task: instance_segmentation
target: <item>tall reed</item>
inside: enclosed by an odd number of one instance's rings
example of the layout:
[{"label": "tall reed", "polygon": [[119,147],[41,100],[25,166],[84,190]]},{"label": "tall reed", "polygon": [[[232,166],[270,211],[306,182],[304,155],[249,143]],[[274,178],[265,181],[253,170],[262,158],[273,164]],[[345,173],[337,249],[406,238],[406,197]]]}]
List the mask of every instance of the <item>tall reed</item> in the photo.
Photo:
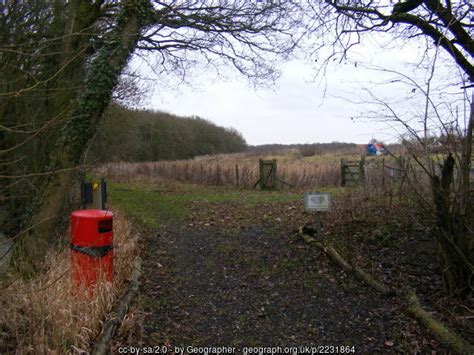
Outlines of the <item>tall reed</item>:
[{"label": "tall reed", "polygon": [[[242,154],[223,155],[200,157],[190,160],[133,163],[123,162],[103,164],[98,170],[99,174],[115,181],[127,182],[141,180],[146,182],[175,181],[198,184],[211,185],[236,186],[243,188],[252,188],[258,180],[259,157]],[[278,162],[277,176],[282,182],[282,186],[304,187],[317,186],[337,186],[339,182],[339,166],[337,160],[333,159],[313,161],[309,161],[302,159],[288,159],[281,157]]]}]

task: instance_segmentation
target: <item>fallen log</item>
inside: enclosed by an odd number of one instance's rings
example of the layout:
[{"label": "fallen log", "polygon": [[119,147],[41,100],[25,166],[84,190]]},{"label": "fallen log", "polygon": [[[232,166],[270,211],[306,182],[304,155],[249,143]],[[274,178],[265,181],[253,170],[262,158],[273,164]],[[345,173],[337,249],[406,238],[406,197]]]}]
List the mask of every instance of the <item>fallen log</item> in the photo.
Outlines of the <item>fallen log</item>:
[{"label": "fallen log", "polygon": [[141,259],[136,256],[133,266],[133,271],[128,290],[115,311],[105,323],[92,352],[93,355],[109,354],[109,344],[113,337],[117,328],[120,325],[126,314],[129,306],[139,288],[139,279],[141,271]]},{"label": "fallen log", "polygon": [[422,307],[414,291],[408,290],[401,293],[391,289],[376,280],[368,274],[360,269],[353,267],[330,245],[325,245],[314,238],[304,233],[303,228],[299,228],[299,233],[305,242],[321,249],[346,272],[354,275],[359,279],[363,281],[384,295],[397,296],[404,298],[408,303],[407,313],[416,318],[436,336],[438,340],[448,345],[459,354],[474,354],[474,346],[460,337],[445,325],[435,319],[426,311]]},{"label": "fallen log", "polygon": [[474,346],[460,337],[450,329],[439,321],[435,319],[426,311],[422,308],[416,294],[410,289],[406,294],[408,305],[407,311],[424,324],[427,328],[433,332],[440,341],[444,342],[457,352],[461,354],[474,354]]},{"label": "fallen log", "polygon": [[344,260],[340,254],[331,246],[322,244],[312,237],[303,233],[301,228],[300,230],[301,234],[306,243],[314,245],[321,249],[330,256],[332,260],[336,262],[345,272],[352,274],[357,278],[362,281],[368,284],[382,294],[388,296],[394,296],[396,292],[383,284],[374,279],[374,278],[362,270],[358,268],[352,266]]}]

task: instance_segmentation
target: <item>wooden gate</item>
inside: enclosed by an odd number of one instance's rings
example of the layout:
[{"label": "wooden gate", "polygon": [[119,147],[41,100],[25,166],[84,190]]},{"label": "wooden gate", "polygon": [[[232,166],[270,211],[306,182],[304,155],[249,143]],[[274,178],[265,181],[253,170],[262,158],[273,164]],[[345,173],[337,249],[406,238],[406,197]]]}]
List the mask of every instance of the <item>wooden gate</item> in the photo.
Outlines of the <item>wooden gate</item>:
[{"label": "wooden gate", "polygon": [[260,188],[263,190],[271,190],[276,189],[277,177],[277,164],[276,159],[270,160],[265,160],[259,159],[259,167],[260,175],[259,180]]},{"label": "wooden gate", "polygon": [[365,184],[365,171],[364,167],[365,163],[365,157],[361,157],[361,161],[349,161],[341,158],[341,186],[347,186],[348,183],[351,183],[355,185]]}]

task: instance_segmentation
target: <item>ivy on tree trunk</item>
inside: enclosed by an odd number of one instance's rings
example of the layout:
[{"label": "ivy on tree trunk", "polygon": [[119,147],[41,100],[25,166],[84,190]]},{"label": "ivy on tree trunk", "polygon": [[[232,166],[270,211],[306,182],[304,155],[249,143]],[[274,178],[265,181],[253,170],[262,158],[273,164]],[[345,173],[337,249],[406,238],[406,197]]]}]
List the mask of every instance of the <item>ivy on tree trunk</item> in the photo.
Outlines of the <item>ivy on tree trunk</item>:
[{"label": "ivy on tree trunk", "polygon": [[115,25],[106,36],[104,44],[91,62],[83,85],[84,90],[75,102],[63,129],[49,170],[58,172],[46,179],[40,194],[33,207],[28,221],[31,227],[20,237],[15,250],[16,255],[14,259],[18,269],[27,274],[36,271],[43,259],[45,252],[50,244],[54,243],[54,230],[61,215],[64,211],[64,203],[74,179],[74,168],[79,165],[84,152],[84,147],[88,146],[95,133],[122,71],[126,65],[136,45],[140,33],[152,19],[154,9],[148,0],[136,0],[124,2]]}]

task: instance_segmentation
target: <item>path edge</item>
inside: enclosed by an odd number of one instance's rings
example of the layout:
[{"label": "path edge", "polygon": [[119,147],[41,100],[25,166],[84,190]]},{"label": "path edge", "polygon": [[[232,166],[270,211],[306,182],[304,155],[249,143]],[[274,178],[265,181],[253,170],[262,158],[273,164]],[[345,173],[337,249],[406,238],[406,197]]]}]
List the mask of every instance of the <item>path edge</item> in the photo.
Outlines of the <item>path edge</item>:
[{"label": "path edge", "polygon": [[99,336],[91,353],[93,355],[104,355],[109,353],[109,345],[116,331],[127,313],[130,304],[138,291],[140,283],[139,280],[141,273],[142,260],[138,256],[134,259],[131,279],[127,291],[115,311],[112,312],[105,323]]}]

